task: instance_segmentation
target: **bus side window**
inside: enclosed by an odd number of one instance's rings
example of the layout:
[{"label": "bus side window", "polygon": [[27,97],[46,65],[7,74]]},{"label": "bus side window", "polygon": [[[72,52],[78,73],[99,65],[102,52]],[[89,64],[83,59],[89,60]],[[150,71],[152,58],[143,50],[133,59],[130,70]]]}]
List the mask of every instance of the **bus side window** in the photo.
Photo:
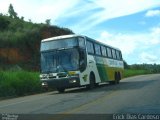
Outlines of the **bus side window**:
[{"label": "bus side window", "polygon": [[103,46],[101,46],[102,56],[107,56],[106,52],[106,48]]},{"label": "bus side window", "polygon": [[112,55],[111,50],[108,46],[107,49],[107,53],[109,58],[112,58]]},{"label": "bus side window", "polygon": [[93,43],[89,41],[86,42],[87,46],[87,49],[88,53],[94,54],[94,50]]},{"label": "bus side window", "polygon": [[123,53],[119,52],[120,58],[121,61],[122,59],[122,54]]},{"label": "bus side window", "polygon": [[79,46],[83,48],[85,47],[85,42],[84,38],[80,37],[78,38],[79,44]]},{"label": "bus side window", "polygon": [[101,55],[100,45],[96,44],[94,44],[95,48],[95,54],[97,55]]},{"label": "bus side window", "polygon": [[114,49],[112,49],[112,54],[114,59],[116,59],[116,53]]},{"label": "bus side window", "polygon": [[116,50],[116,55],[118,60],[120,60],[120,52]]}]

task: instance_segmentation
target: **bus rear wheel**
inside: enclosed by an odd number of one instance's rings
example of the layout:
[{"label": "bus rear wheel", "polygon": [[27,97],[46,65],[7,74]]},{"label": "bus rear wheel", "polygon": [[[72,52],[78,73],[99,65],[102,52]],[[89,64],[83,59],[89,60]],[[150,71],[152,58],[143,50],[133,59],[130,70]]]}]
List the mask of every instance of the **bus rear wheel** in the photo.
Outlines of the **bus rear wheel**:
[{"label": "bus rear wheel", "polygon": [[119,84],[119,76],[117,72],[115,74],[115,84]]},{"label": "bus rear wheel", "polygon": [[112,85],[119,84],[119,82],[121,78],[120,77],[120,73],[118,73],[116,72],[114,76],[115,80],[113,81],[108,82]]},{"label": "bus rear wheel", "polygon": [[119,71],[117,74],[118,79],[117,80],[117,84],[119,84],[121,79],[121,75]]}]

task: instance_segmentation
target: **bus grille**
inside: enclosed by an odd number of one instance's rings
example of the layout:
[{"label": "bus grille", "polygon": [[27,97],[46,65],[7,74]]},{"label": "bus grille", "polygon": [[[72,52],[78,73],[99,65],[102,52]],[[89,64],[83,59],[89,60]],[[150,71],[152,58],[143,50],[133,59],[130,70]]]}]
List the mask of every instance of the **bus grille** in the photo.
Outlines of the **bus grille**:
[{"label": "bus grille", "polygon": [[59,73],[57,74],[58,78],[68,77],[67,76],[67,74],[65,73]]},{"label": "bus grille", "polygon": [[68,76],[66,75],[59,75],[58,77],[60,78]]}]

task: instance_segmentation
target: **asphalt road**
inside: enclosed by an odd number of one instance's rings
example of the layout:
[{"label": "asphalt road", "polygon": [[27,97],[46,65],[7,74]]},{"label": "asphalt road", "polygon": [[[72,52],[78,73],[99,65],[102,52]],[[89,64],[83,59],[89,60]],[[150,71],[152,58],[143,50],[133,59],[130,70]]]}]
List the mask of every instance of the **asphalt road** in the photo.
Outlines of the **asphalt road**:
[{"label": "asphalt road", "polygon": [[92,90],[87,90],[84,88],[68,89],[64,94],[59,94],[55,91],[42,94],[27,96],[23,97],[0,101],[0,113],[21,114],[77,114],[104,114],[123,113],[154,114],[160,114],[160,74],[155,74],[151,75],[144,75],[127,78],[122,80],[119,85],[114,85],[104,84]]}]

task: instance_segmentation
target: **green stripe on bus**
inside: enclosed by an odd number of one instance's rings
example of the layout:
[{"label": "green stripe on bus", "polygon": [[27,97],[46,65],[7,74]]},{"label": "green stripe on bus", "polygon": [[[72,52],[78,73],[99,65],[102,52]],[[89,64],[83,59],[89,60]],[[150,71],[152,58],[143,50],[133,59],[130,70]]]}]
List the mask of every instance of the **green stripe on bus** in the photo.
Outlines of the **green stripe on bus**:
[{"label": "green stripe on bus", "polygon": [[106,65],[100,64],[96,64],[97,66],[98,71],[101,81],[101,82],[108,81],[107,69],[108,68],[104,66]]}]

